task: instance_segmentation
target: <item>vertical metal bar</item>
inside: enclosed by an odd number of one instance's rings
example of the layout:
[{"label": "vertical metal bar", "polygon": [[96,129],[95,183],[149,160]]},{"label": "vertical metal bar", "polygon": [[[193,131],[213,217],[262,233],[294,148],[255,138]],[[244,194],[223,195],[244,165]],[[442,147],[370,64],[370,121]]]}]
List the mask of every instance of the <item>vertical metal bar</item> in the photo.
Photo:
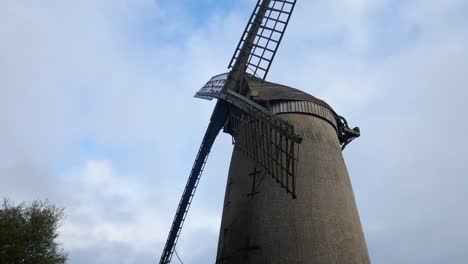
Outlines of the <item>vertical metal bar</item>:
[{"label": "vertical metal bar", "polygon": [[276,177],[276,181],[279,182],[279,176],[280,170],[279,172],[280,167],[279,166],[280,162],[279,159],[280,155],[279,150],[280,152],[279,141],[279,131],[277,128],[275,131],[275,154],[276,158],[275,163],[276,163],[275,167],[275,171],[276,171],[274,175],[272,175],[275,179]]},{"label": "vertical metal bar", "polygon": [[273,150],[272,145],[273,147],[273,136],[272,129],[271,118],[268,123],[269,129],[268,128],[269,133],[268,138],[268,144],[269,148],[268,150],[270,158],[269,159],[269,167],[268,171],[271,175],[273,172],[273,165],[274,161]]},{"label": "vertical metal bar", "polygon": [[280,174],[280,178],[281,186],[284,186],[283,175],[283,169],[284,171],[283,164],[283,141],[282,143],[283,139],[283,136],[280,132],[280,153],[281,151],[280,156],[280,160],[281,158],[280,165],[280,169],[281,167]]},{"label": "vertical metal bar", "polygon": [[289,168],[290,158],[288,148],[289,150],[289,139],[286,139],[286,151],[287,149],[286,158],[286,189],[288,193],[289,191],[289,176],[290,178],[289,172]]},{"label": "vertical metal bar", "polygon": [[261,135],[262,159],[262,163],[265,168],[266,166],[267,159],[266,146],[266,141],[265,128],[265,124],[264,120],[266,120],[266,117],[263,117],[261,121]]},{"label": "vertical metal bar", "polygon": [[293,161],[292,164],[292,190],[293,198],[295,198],[296,194],[295,186],[296,180],[296,173],[295,169],[296,169],[294,165],[295,163],[295,156],[294,147],[295,143],[292,139],[291,144],[291,157]]}]

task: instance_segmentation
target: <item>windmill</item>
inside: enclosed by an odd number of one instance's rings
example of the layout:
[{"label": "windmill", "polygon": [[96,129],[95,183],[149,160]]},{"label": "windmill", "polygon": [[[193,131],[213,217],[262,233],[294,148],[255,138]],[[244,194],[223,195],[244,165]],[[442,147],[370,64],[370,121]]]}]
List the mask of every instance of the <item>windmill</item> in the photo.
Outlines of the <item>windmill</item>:
[{"label": "windmill", "polygon": [[[350,129],[344,118],[335,113],[331,107],[323,101],[294,88],[265,81],[296,4],[296,0],[258,0],[229,64],[229,72],[214,76],[196,93],[195,97],[211,100],[218,99],[179,203],[159,264],[170,263],[184,222],[212,146],[221,129],[232,136],[234,148],[228,179],[218,249],[217,263],[306,263],[325,254],[336,263],[369,263],[366,247],[350,183],[341,153],[348,143],[360,135],[359,128]],[[322,195],[316,193],[329,188],[322,181],[310,181],[331,172],[342,189]],[[328,219],[330,206],[344,209],[335,217]],[[311,208],[326,208],[320,212],[312,212],[310,216],[304,216],[302,212],[309,212]],[[299,235],[297,228],[307,229],[316,227],[321,230],[317,232],[303,230]],[[323,236],[323,232],[330,233],[328,229],[334,229],[343,235],[335,234]],[[316,191],[307,191],[311,184],[317,183]],[[309,239],[304,234],[316,234],[321,237]],[[284,227],[286,234],[283,242],[282,232],[275,232]],[[266,186],[262,197],[259,191],[262,185]],[[317,207],[310,203],[309,199],[318,201]],[[287,213],[276,215],[275,209]],[[304,223],[297,224],[295,219],[301,219]],[[314,160],[320,160],[319,166],[315,166]],[[337,223],[320,225],[324,221]],[[284,245],[276,250],[273,245]],[[309,249],[299,249],[298,244]],[[273,180],[264,181],[265,176]],[[265,199],[272,199],[270,205]],[[321,153],[311,148],[327,152]],[[332,240],[341,240],[335,244]],[[328,245],[322,250],[322,244]]]}]

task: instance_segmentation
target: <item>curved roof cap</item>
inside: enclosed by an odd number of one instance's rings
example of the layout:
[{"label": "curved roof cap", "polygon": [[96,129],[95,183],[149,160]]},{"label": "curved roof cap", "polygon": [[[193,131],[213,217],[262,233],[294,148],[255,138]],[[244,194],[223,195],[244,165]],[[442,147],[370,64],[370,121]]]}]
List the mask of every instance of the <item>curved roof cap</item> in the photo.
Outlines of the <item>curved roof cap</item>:
[{"label": "curved roof cap", "polygon": [[261,79],[254,77],[250,76],[246,78],[251,92],[251,97],[256,101],[272,101],[276,100],[287,101],[307,101],[315,103],[321,105],[334,111],[331,106],[330,106],[324,101],[302,91],[291,87],[275,83],[265,81]]}]

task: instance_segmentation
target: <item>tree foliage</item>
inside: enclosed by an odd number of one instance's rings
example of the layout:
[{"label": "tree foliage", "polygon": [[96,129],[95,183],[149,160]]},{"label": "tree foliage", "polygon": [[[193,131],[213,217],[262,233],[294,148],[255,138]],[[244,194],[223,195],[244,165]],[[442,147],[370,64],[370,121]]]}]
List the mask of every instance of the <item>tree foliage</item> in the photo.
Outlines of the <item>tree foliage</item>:
[{"label": "tree foliage", "polygon": [[57,230],[64,215],[62,208],[58,208],[47,201],[43,202],[37,201],[30,203],[24,203],[14,206],[5,198],[0,208],[0,262],[3,264],[60,264],[65,263],[67,259],[67,255],[56,241],[58,234]]}]

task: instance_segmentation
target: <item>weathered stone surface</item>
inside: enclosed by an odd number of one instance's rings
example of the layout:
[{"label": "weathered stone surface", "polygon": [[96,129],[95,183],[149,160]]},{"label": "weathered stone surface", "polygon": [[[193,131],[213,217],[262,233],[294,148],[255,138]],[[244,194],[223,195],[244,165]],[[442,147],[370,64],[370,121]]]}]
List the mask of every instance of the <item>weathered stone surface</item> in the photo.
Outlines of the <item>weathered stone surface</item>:
[{"label": "weathered stone surface", "polygon": [[295,126],[295,131],[304,139],[300,146],[296,188],[297,198],[293,200],[269,175],[257,172],[255,175],[257,183],[261,180],[252,194],[253,171],[262,169],[255,166],[254,162],[237,150],[233,152],[228,179],[218,247],[217,263],[230,264],[245,264],[249,263],[262,264],[282,264],[286,263],[303,264],[337,263],[350,264],[365,264],[370,262],[352,188],[335,130],[331,124],[315,116],[302,114],[289,113],[280,115]]}]

